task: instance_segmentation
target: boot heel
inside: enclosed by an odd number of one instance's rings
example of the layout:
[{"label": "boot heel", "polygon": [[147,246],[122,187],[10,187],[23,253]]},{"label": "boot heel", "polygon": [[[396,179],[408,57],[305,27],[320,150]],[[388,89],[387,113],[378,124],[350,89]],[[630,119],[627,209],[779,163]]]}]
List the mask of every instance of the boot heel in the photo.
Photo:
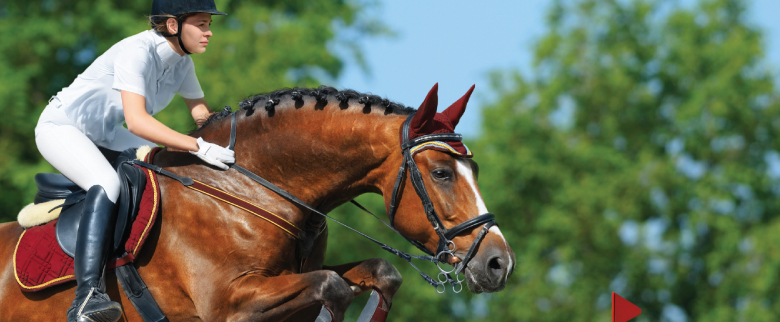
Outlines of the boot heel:
[{"label": "boot heel", "polygon": [[107,295],[95,288],[92,288],[86,299],[84,301],[79,307],[78,311],[72,319],[69,318],[69,321],[74,320],[77,322],[116,322],[122,317],[122,309],[119,304],[110,300]]}]

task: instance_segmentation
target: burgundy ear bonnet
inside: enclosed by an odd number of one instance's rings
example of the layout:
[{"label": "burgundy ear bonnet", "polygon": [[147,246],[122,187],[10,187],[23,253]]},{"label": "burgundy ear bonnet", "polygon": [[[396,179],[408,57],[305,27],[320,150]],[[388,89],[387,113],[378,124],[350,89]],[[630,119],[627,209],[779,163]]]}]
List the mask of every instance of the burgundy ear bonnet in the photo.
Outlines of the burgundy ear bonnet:
[{"label": "burgundy ear bonnet", "polygon": [[[474,85],[458,100],[441,113],[436,113],[438,102],[438,82],[432,88],[411,121],[409,132],[409,140],[423,135],[441,133],[455,133],[454,129],[465,111],[467,103],[475,87]],[[473,157],[471,152],[461,141],[429,141],[411,149],[412,154],[429,149],[434,149],[464,157]]]}]

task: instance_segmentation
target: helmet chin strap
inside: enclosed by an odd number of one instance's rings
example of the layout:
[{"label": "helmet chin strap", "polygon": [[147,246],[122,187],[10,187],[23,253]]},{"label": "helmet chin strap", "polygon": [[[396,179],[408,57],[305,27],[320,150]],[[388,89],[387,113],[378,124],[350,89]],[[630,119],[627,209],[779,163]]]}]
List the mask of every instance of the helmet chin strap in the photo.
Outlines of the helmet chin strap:
[{"label": "helmet chin strap", "polygon": [[188,51],[184,45],[184,44],[181,37],[182,32],[183,22],[181,19],[177,19],[178,24],[178,28],[177,32],[175,36],[177,36],[180,47],[187,55],[191,55],[192,53]]}]

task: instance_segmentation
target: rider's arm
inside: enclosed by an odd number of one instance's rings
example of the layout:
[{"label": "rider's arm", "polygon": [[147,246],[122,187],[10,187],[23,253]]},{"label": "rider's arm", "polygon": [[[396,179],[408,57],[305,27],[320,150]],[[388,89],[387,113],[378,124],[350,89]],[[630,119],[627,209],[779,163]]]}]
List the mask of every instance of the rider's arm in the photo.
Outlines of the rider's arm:
[{"label": "rider's arm", "polygon": [[199,151],[197,139],[180,133],[171,129],[154,118],[146,112],[145,100],[144,96],[129,91],[121,90],[121,96],[126,124],[130,132],[144,139],[164,146],[187,151]]},{"label": "rider's arm", "polygon": [[183,99],[188,107],[192,116],[198,127],[201,127],[209,117],[213,114],[208,107],[205,98],[191,99],[183,98]]}]

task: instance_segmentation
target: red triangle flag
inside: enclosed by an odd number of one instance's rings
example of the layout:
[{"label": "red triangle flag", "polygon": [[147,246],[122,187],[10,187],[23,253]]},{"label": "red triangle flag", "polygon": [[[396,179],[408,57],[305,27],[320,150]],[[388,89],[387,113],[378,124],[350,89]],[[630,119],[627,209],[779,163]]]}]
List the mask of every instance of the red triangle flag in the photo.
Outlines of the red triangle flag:
[{"label": "red triangle flag", "polygon": [[637,316],[641,313],[641,309],[632,303],[613,292],[612,293],[612,322],[625,322],[630,320]]}]

